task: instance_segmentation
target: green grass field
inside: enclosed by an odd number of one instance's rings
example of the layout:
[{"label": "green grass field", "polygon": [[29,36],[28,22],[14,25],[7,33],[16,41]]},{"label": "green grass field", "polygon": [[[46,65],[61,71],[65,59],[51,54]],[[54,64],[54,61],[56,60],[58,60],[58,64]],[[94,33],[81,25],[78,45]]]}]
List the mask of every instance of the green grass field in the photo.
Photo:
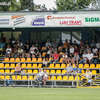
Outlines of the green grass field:
[{"label": "green grass field", "polygon": [[7,88],[1,87],[0,90],[0,100],[100,100],[100,88]]}]

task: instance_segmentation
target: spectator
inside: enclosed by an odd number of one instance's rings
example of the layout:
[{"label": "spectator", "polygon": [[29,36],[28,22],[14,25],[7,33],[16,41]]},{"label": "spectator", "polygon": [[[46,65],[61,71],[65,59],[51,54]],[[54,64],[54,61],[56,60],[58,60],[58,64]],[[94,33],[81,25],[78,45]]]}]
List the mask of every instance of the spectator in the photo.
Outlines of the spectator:
[{"label": "spectator", "polygon": [[15,68],[15,74],[18,75],[22,72],[21,71],[20,63],[18,63]]}]

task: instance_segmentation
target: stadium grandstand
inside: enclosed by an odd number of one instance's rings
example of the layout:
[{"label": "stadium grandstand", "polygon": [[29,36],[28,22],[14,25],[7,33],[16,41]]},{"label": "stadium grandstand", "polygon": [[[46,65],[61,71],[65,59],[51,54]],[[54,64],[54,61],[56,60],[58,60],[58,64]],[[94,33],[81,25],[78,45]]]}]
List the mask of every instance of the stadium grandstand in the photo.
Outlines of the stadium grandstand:
[{"label": "stadium grandstand", "polygon": [[[18,87],[16,86],[37,87],[77,87],[83,87],[94,86],[92,87],[100,86],[100,38],[99,40],[100,34],[100,11],[76,11],[72,12],[22,12],[13,13],[0,13],[0,86],[13,86]],[[42,79],[37,75],[42,75],[41,74],[41,72],[43,74]]]}]

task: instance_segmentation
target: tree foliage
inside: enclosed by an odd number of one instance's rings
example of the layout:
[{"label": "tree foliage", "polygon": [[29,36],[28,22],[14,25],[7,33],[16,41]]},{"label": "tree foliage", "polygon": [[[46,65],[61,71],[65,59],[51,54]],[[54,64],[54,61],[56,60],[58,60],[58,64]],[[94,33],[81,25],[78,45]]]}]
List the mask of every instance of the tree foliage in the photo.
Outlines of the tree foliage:
[{"label": "tree foliage", "polygon": [[89,5],[93,0],[56,0],[57,10],[60,11],[74,10],[79,10],[80,9],[87,8]]}]

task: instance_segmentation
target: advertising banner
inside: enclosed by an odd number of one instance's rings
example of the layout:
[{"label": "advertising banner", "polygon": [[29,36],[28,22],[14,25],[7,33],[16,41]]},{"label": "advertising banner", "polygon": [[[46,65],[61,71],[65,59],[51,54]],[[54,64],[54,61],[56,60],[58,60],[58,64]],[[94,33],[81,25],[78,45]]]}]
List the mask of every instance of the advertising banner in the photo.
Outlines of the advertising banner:
[{"label": "advertising banner", "polygon": [[74,14],[63,13],[65,14],[55,14],[49,13],[51,14],[45,14],[45,16],[42,12],[42,14],[20,14],[3,15],[1,16],[0,14],[0,25],[1,29],[3,27],[7,28],[5,27],[11,28],[15,27],[16,28],[27,28],[42,27],[100,27],[100,14],[79,14],[81,13],[77,14],[72,13]]}]

